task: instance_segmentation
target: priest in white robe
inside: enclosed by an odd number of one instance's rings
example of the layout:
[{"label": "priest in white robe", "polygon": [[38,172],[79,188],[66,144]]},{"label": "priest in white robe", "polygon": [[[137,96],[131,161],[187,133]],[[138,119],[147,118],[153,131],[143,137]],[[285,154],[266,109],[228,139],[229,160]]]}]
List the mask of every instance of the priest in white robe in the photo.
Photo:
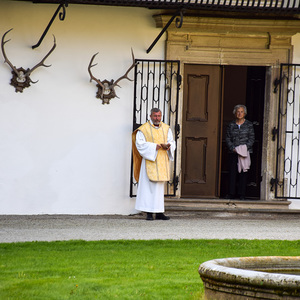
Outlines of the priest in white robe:
[{"label": "priest in white robe", "polygon": [[147,216],[146,220],[153,220],[153,213],[156,213],[156,219],[165,220],[169,220],[170,218],[164,214],[164,183],[170,179],[169,168],[169,160],[174,160],[174,151],[176,147],[172,132],[168,125],[161,122],[162,113],[159,109],[155,108],[151,110],[150,120],[138,128],[133,134],[133,148],[134,176],[138,183],[137,195],[135,208],[140,211],[146,212]]}]

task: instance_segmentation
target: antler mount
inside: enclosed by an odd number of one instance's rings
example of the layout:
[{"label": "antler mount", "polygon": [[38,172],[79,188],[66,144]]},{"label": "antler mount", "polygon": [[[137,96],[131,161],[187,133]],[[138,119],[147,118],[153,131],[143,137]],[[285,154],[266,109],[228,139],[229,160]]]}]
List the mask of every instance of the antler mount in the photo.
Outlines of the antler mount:
[{"label": "antler mount", "polygon": [[30,83],[35,83],[38,81],[33,81],[30,77],[31,73],[40,66],[49,67],[52,65],[45,65],[44,63],[46,59],[54,50],[56,46],[56,41],[54,36],[54,44],[50,50],[44,58],[36,65],[33,68],[25,70],[24,68],[20,67],[21,68],[16,68],[10,61],[7,57],[4,46],[6,43],[10,41],[10,39],[5,41],[5,36],[13,29],[11,29],[4,33],[4,34],[1,41],[1,48],[4,59],[4,63],[5,62],[11,67],[13,76],[11,80],[10,84],[15,87],[15,91],[23,93],[23,89],[30,86]]},{"label": "antler mount", "polygon": [[131,66],[128,69],[125,74],[115,81],[112,79],[111,81],[105,80],[102,81],[94,76],[91,71],[91,68],[97,65],[98,64],[93,64],[93,61],[95,57],[98,53],[94,54],[91,59],[88,67],[88,71],[90,75],[90,83],[93,79],[97,84],[96,86],[98,89],[96,93],[96,98],[102,99],[102,104],[109,104],[111,99],[116,97],[119,98],[116,94],[115,89],[116,86],[121,87],[117,84],[123,79],[126,79],[130,81],[134,81],[128,77],[128,73],[136,66],[134,55],[132,50],[132,56],[133,62]]},{"label": "antler mount", "polygon": [[21,67],[17,69],[16,69],[18,73],[17,74],[14,70],[11,72],[13,77],[12,76],[10,84],[15,87],[17,93],[18,92],[23,92],[23,89],[30,86],[30,79],[27,75],[26,77],[26,71],[27,73],[29,69],[25,70],[25,69]]},{"label": "antler mount", "polygon": [[114,84],[114,80],[108,81],[109,80],[105,80],[101,82],[101,86],[100,83],[96,83],[98,84],[96,85],[98,89],[96,93],[96,98],[102,99],[103,103],[101,104],[109,104],[110,99],[117,97],[118,99],[118,97],[116,94],[113,84]]}]

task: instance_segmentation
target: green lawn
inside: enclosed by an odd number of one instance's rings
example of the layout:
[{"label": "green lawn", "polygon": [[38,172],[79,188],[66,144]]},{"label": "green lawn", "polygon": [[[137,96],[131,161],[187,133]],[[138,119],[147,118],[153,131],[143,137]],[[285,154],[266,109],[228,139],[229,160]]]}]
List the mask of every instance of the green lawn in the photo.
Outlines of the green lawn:
[{"label": "green lawn", "polygon": [[12,299],[29,300],[40,299],[170,299],[200,299],[203,294],[203,286],[198,273],[198,268],[201,263],[210,259],[243,256],[288,255],[300,255],[300,241],[244,240],[175,240],[131,241],[123,240],[121,241],[99,241],[93,242],[77,241],[55,242],[39,242],[0,244],[0,300]]}]

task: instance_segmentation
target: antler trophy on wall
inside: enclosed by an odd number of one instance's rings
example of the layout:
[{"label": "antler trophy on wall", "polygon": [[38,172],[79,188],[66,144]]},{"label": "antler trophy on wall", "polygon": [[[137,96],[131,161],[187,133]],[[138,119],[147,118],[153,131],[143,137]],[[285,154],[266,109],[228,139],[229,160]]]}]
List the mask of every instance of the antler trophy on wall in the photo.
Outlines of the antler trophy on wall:
[{"label": "antler trophy on wall", "polygon": [[30,86],[30,83],[36,83],[39,81],[33,81],[30,77],[31,73],[40,66],[49,67],[52,65],[45,65],[44,62],[47,58],[54,50],[56,46],[56,40],[54,36],[54,44],[53,46],[46,56],[36,65],[32,68],[26,70],[21,67],[17,68],[11,63],[7,57],[4,49],[4,45],[8,42],[10,41],[10,39],[5,41],[4,42],[5,36],[13,29],[11,29],[4,33],[4,34],[2,38],[1,46],[2,52],[4,58],[4,62],[5,62],[11,67],[13,76],[10,84],[15,87],[15,91],[18,92],[23,92],[23,89]]},{"label": "antler trophy on wall", "polygon": [[102,104],[109,104],[110,100],[111,99],[116,97],[119,98],[116,94],[115,89],[116,86],[121,87],[117,84],[123,79],[127,79],[130,81],[134,81],[128,77],[128,74],[132,68],[134,68],[136,64],[133,52],[131,48],[133,62],[132,64],[126,72],[125,74],[115,81],[112,79],[111,81],[105,80],[102,81],[94,76],[93,75],[90,69],[98,64],[93,64],[93,61],[95,57],[99,52],[93,55],[90,62],[88,67],[88,71],[90,75],[90,83],[93,80],[98,84],[96,85],[98,89],[96,94],[96,98],[102,99]]}]

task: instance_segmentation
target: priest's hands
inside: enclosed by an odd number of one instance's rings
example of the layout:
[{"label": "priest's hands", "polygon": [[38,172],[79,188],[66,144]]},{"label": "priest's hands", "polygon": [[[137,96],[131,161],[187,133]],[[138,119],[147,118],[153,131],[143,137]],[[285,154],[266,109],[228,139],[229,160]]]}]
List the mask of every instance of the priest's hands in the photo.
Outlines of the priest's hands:
[{"label": "priest's hands", "polygon": [[161,146],[163,149],[168,151],[170,148],[171,144],[169,143],[167,144],[161,144]]},{"label": "priest's hands", "polygon": [[170,143],[166,144],[157,144],[156,146],[156,150],[158,150],[162,148],[164,150],[168,151],[170,149],[171,145]]}]

